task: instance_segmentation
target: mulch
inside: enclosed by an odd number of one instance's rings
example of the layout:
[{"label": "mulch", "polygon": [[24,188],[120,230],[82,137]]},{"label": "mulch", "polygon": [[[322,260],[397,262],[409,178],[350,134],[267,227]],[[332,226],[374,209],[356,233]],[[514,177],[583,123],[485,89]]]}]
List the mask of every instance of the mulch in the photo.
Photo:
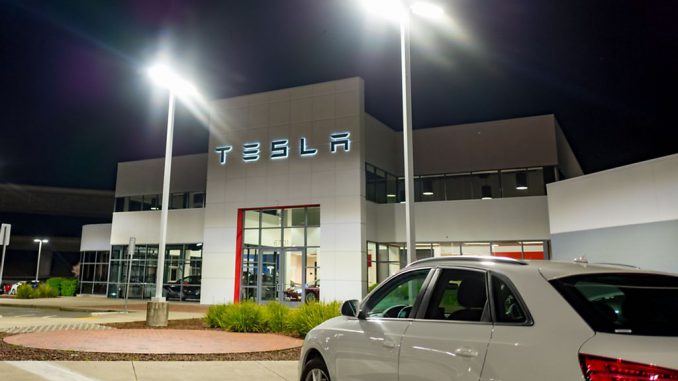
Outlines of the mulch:
[{"label": "mulch", "polygon": [[[136,354],[102,353],[42,349],[32,348],[9,344],[3,340],[11,334],[0,333],[0,360],[5,361],[20,361],[24,360],[39,361],[283,361],[287,360],[294,361],[298,360],[300,356],[300,348],[295,348],[284,350],[264,352],[221,354]],[[206,327],[201,319],[187,319],[183,320],[170,320],[168,326],[160,328],[154,327],[147,327],[144,322],[118,323],[105,324],[111,327],[121,329],[180,329],[219,330],[212,328]]]}]

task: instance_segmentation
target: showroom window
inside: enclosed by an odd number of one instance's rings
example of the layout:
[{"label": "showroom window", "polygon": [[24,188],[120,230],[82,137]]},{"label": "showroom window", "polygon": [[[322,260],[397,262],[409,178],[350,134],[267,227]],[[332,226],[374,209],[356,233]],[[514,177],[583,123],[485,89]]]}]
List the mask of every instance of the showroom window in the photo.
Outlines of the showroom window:
[{"label": "showroom window", "polygon": [[318,255],[320,248],[320,208],[316,206],[244,210],[242,213],[243,239],[241,251],[240,300],[250,300],[258,302],[275,301],[294,303],[304,301],[308,302],[318,300],[320,296],[320,287]]},{"label": "showroom window", "polygon": [[[150,194],[146,195],[117,197],[115,201],[114,208],[114,212],[145,211],[149,211],[160,210],[162,206],[161,201],[161,195],[157,194]],[[170,194],[170,200],[169,209],[205,208],[205,192],[175,192]]]},{"label": "showroom window", "polygon": [[[416,260],[434,257],[457,256],[463,255],[474,256],[490,256],[507,257],[522,260],[544,260],[550,258],[550,241],[488,241],[484,242],[444,242],[416,243]],[[368,291],[405,266],[407,249],[405,243],[379,243],[367,241],[367,279]]]},{"label": "showroom window", "polygon": [[[552,181],[549,176],[553,173],[553,167],[526,168],[494,170],[462,173],[436,174],[421,176],[414,176],[415,202],[454,200],[487,199],[546,195],[545,184]],[[378,203],[399,203],[405,201],[405,191],[404,178],[390,173],[366,162],[365,166],[366,178],[366,200]]]},{"label": "showroom window", "polygon": [[[124,298],[127,291],[130,298],[142,298],[147,299],[155,296],[155,284],[157,271],[158,245],[135,244],[135,251],[130,265],[128,245],[117,245],[113,246],[110,258],[110,273],[108,277],[108,296],[114,298]],[[202,264],[202,243],[194,244],[167,244],[166,249],[163,294],[168,300],[176,300],[199,301]],[[129,290],[127,290],[127,282],[129,278]]]},{"label": "showroom window", "polygon": [[110,253],[107,251],[81,251],[79,269],[80,273],[79,280],[79,294],[89,294],[106,295]]}]

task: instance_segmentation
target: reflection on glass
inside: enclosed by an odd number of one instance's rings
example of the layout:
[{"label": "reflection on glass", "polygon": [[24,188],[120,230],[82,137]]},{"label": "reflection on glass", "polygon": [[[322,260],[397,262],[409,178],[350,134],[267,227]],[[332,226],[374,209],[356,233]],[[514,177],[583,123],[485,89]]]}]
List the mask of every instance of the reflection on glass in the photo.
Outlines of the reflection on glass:
[{"label": "reflection on glass", "polygon": [[250,210],[246,210],[244,214],[244,228],[259,228],[259,211]]}]

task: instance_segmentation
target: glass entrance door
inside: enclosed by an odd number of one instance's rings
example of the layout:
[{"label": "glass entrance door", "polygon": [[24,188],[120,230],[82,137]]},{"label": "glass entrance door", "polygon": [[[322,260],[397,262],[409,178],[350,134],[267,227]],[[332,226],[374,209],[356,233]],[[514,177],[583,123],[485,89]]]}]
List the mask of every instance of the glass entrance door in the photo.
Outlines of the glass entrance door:
[{"label": "glass entrance door", "polygon": [[281,250],[277,248],[261,247],[259,256],[260,260],[259,267],[259,302],[268,301],[279,300],[281,291],[282,291],[280,283],[280,256]]}]

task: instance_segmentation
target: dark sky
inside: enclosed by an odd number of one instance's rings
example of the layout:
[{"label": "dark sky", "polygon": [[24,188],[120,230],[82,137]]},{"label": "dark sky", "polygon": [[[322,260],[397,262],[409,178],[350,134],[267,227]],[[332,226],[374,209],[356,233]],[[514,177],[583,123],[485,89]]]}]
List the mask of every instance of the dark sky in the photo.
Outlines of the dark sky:
[{"label": "dark sky", "polygon": [[[0,0],[0,182],[107,189],[114,188],[116,162],[163,156],[165,143],[166,95],[149,85],[142,69],[161,51],[169,51],[211,99],[356,76],[365,78],[367,111],[396,129],[401,129],[400,77],[398,29],[390,23],[365,13],[357,0],[140,1],[20,1]],[[678,1],[668,0],[441,0],[454,23],[444,26],[415,20],[412,47],[413,116],[416,128],[552,113],[556,115],[584,170],[588,173],[678,152],[678,134],[674,114],[678,84]],[[206,151],[207,129],[179,105],[175,136],[175,155]]]}]

